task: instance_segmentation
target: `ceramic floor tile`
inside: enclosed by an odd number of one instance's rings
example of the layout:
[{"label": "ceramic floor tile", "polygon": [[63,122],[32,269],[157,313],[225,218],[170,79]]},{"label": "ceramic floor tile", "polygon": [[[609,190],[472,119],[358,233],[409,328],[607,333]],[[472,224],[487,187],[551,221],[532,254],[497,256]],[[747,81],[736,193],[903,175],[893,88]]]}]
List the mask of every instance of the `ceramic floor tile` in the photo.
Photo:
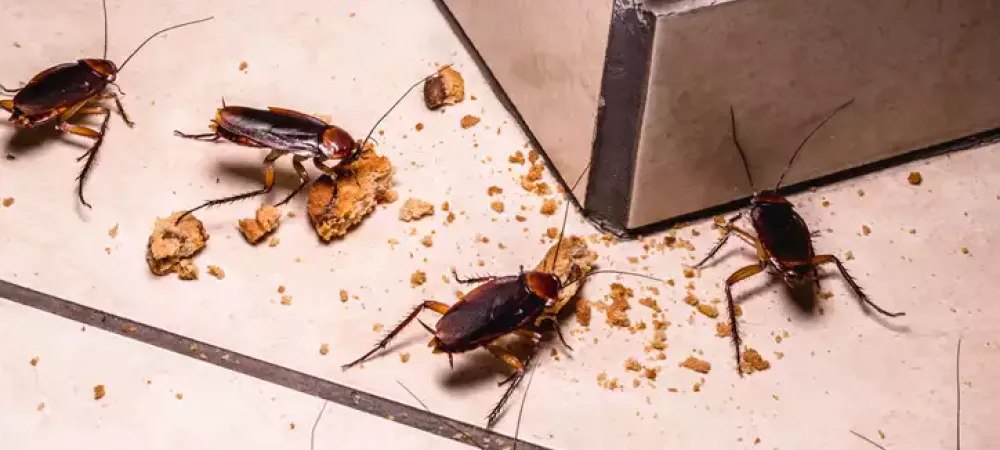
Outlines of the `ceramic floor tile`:
[{"label": "ceramic floor tile", "polygon": [[[86,192],[94,210],[81,209],[72,195],[80,150],[71,138],[53,138],[36,145],[8,127],[0,129],[0,140],[15,160],[0,159],[0,195],[16,201],[0,211],[0,243],[9,257],[0,260],[3,279],[417,407],[395,382],[402,380],[440,413],[479,425],[501,393],[502,368],[484,350],[456,356],[453,370],[445,357],[428,352],[426,332],[418,326],[404,332],[385,355],[344,373],[339,366],[366,351],[381,334],[376,325],[392,326],[422,299],[453,302],[459,286],[447,278],[452,266],[462,273],[515,273],[520,265],[532,266],[552,243],[545,231],[560,224],[562,214],[541,215],[542,196],[522,190],[520,179],[529,166],[507,162],[528,140],[497,100],[432,1],[324,3],[177,0],[168,4],[150,1],[110,2],[111,56],[117,60],[156,27],[213,14],[216,20],[156,38],[120,75],[125,105],[138,126],[129,130],[115,117]],[[569,317],[564,325],[574,352],[547,340],[525,409],[522,436],[537,444],[560,449],[608,448],[625,442],[636,448],[867,448],[849,429],[871,435],[883,429],[886,445],[908,448],[927,442],[945,445],[953,440],[953,346],[959,334],[968,336],[967,356],[984,373],[997,371],[996,348],[985,343],[1000,314],[990,306],[1000,189],[1000,146],[988,146],[897,167],[791,198],[818,236],[816,250],[839,255],[877,303],[908,315],[885,323],[864,315],[842,281],[832,274],[823,285],[833,296],[822,301],[823,314],[801,314],[765,275],[737,286],[745,343],[760,351],[772,368],[740,379],[735,373],[730,341],[716,336],[716,324],[683,301],[690,294],[710,304],[723,297],[722,282],[733,270],[753,262],[750,250],[732,241],[716,263],[687,280],[681,266],[704,254],[717,238],[707,219],[675,232],[680,244],[664,249],[667,232],[628,242],[605,242],[574,211],[567,232],[590,237],[601,267],[639,271],[674,280],[673,286],[621,277],[632,290],[631,330],[610,326],[599,309],[588,328]],[[197,264],[222,266],[227,277],[189,282],[150,276],[143,258],[154,219],[206,199],[257,188],[262,152],[230,145],[182,141],[171,132],[204,130],[223,96],[228,104],[273,105],[330,115],[334,122],[359,135],[413,82],[434,71],[434,63],[452,63],[465,76],[467,93],[477,97],[440,112],[428,112],[417,94],[407,99],[380,127],[378,150],[392,159],[400,201],[379,209],[344,240],[318,244],[298,202],[284,209],[299,214],[281,223],[278,246],[249,247],[235,228],[236,219],[250,216],[258,204],[249,202],[198,212],[212,236]],[[0,57],[11,62],[0,75],[9,85],[55,63],[100,51],[100,15],[97,6],[59,0],[40,4],[7,2],[4,9],[15,19],[4,29],[19,46],[0,45]],[[963,416],[969,444],[1000,437],[985,424],[994,416],[983,403]],[[638,303],[644,296],[657,300],[667,322],[665,360],[649,349],[656,333],[651,309]],[[439,205],[434,215],[417,222],[400,223],[397,209],[411,196]],[[611,275],[588,280],[581,297],[607,303]],[[705,375],[677,366],[692,354],[713,364]],[[654,381],[624,367],[629,357],[658,372]],[[291,186],[290,163],[283,161],[279,196]],[[41,16],[60,32],[49,35],[33,32]],[[517,414],[507,414],[497,429],[512,434]],[[418,269],[427,273],[426,284],[411,288],[410,277]],[[483,120],[466,130],[458,123],[468,113]],[[920,187],[906,183],[910,170],[924,173]],[[598,386],[601,375],[620,384],[614,391]],[[285,286],[293,304],[281,305],[278,286]],[[803,411],[821,411],[814,420],[802,420]],[[457,218],[447,224],[444,201]],[[503,213],[491,208],[493,201],[503,201]],[[491,185],[504,192],[489,196]]]},{"label": "ceramic floor tile", "polygon": [[[310,448],[312,426],[316,423],[315,448],[379,449],[388,447],[413,449],[436,448],[458,449],[471,447],[335,404],[324,405],[322,400],[139,343],[3,300],[0,304],[0,392],[5,400],[0,408],[0,436],[6,448],[47,450],[72,447],[79,448],[133,449],[138,445],[148,449],[196,449],[239,448],[243,449]],[[95,400],[95,387],[104,386],[103,397]],[[321,408],[324,414],[316,421]]]}]

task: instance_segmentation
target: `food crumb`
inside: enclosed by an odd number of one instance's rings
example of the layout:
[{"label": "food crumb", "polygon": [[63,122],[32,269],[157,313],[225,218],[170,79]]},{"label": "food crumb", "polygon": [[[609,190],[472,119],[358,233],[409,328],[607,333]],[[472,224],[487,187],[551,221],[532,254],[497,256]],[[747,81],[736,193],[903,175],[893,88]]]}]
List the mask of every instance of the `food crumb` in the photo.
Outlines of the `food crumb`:
[{"label": "food crumb", "polygon": [[463,101],[465,96],[464,85],[464,81],[460,73],[450,67],[446,67],[437,74],[425,81],[424,86],[424,101],[428,109],[435,110],[447,105],[453,105]]},{"label": "food crumb", "polygon": [[95,400],[99,400],[103,398],[106,394],[106,389],[104,385],[102,384],[98,384],[100,385],[96,385],[93,389],[94,398]]},{"label": "food crumb", "polygon": [[432,235],[426,235],[420,241],[422,245],[429,248],[433,246],[433,240],[431,236]]},{"label": "food crumb", "polygon": [[576,305],[575,312],[575,316],[579,324],[584,327],[589,326],[592,315],[592,309],[589,301],[583,299],[579,299]]},{"label": "food crumb", "polygon": [[709,372],[711,368],[711,364],[707,361],[696,358],[690,355],[689,357],[679,364],[679,366],[704,374]]},{"label": "food crumb", "polygon": [[384,329],[384,325],[380,323],[375,323],[374,325],[373,323],[372,329],[374,332],[378,332]]},{"label": "food crumb", "polygon": [[292,297],[288,295],[282,295],[280,302],[281,304],[286,306],[291,305],[292,301]]},{"label": "food crumb", "polygon": [[13,197],[5,197],[2,202],[4,207],[9,207],[13,205],[15,201]]},{"label": "food crumb", "polygon": [[46,405],[45,404],[44,402],[41,402],[37,405],[36,410],[38,411],[42,411],[44,410]]},{"label": "food crumb", "polygon": [[555,200],[551,199],[545,199],[542,204],[540,211],[543,215],[549,216],[553,215],[556,211],[557,207]]},{"label": "food crumb", "polygon": [[183,393],[178,392],[178,393],[175,394],[175,398],[178,400],[182,400],[183,398]]},{"label": "food crumb", "polygon": [[490,205],[491,209],[498,213],[502,213],[504,210],[504,203],[501,201],[492,201]]},{"label": "food crumb", "polygon": [[239,219],[238,226],[244,237],[250,244],[257,244],[266,236],[275,230],[279,225],[281,214],[279,210],[273,206],[269,205],[263,205],[257,210],[254,218]]},{"label": "food crumb", "polygon": [[766,370],[770,367],[770,363],[762,358],[762,357],[756,350],[748,348],[742,354],[742,359],[741,366],[744,372],[749,373]]},{"label": "food crumb", "polygon": [[119,224],[117,224],[111,228],[108,233],[111,238],[115,238],[118,234],[119,228]]},{"label": "food crumb", "polygon": [[551,239],[555,239],[558,238],[559,233],[559,229],[555,227],[549,227],[546,231],[546,236]]},{"label": "food crumb", "polygon": [[279,238],[275,236],[273,236],[269,239],[268,246],[272,248],[278,246],[280,242]]},{"label": "food crumb", "polygon": [[348,293],[346,290],[341,289],[339,292],[340,301],[343,302],[347,302],[349,298]]},{"label": "food crumb", "polygon": [[524,154],[520,151],[516,151],[513,155],[509,156],[508,161],[509,163],[522,165],[525,163],[525,159]]},{"label": "food crumb", "polygon": [[718,316],[718,312],[716,307],[709,304],[701,303],[697,305],[698,311],[707,317],[714,318]]},{"label": "food crumb", "polygon": [[487,195],[492,196],[503,193],[503,189],[497,186],[489,186],[487,190]]},{"label": "food crumb", "polygon": [[690,268],[684,268],[683,270],[683,274],[685,278],[694,278],[695,274],[694,270]]},{"label": "food crumb", "polygon": [[246,71],[248,67],[248,63],[245,61],[241,61],[238,66],[238,70],[242,71]]},{"label": "food crumb", "polygon": [[922,182],[922,174],[919,172],[910,172],[907,178],[909,184],[914,185],[920,185]]},{"label": "food crumb", "polygon": [[861,227],[863,235],[867,236],[870,235],[871,231],[870,227],[866,225],[862,225],[862,227]]},{"label": "food crumb", "polygon": [[329,350],[329,345],[326,343],[321,344],[321,345],[319,349],[319,353],[324,356],[328,354]]},{"label": "food crumb", "polygon": [[849,261],[854,259],[854,255],[852,251],[847,251],[845,254],[845,259]]},{"label": "food crumb", "polygon": [[400,359],[402,363],[406,363],[408,362],[410,358],[410,354],[408,353],[400,353]]},{"label": "food crumb", "polygon": [[634,358],[628,358],[624,363],[625,369],[631,371],[639,372],[642,368],[639,362]]},{"label": "food crumb", "polygon": [[418,132],[423,130],[424,128],[424,127],[423,123],[419,123],[419,121],[415,126],[415,130],[418,131]]},{"label": "food crumb", "polygon": [[157,218],[147,244],[146,260],[151,272],[156,275],[163,276],[176,273],[181,280],[194,280],[198,278],[198,269],[191,259],[204,248],[209,237],[201,221],[190,215],[185,216],[178,225],[174,222],[183,212],[176,212],[167,218]]},{"label": "food crumb", "polygon": [[207,270],[210,275],[215,277],[218,279],[222,279],[225,277],[225,273],[223,269],[218,266],[212,265],[207,266]]},{"label": "food crumb", "polygon": [[417,270],[411,274],[410,283],[412,287],[416,287],[424,284],[427,280],[427,276],[425,272],[420,270]]},{"label": "food crumb", "polygon": [[968,248],[966,247],[961,247],[961,249],[960,249],[963,254],[968,255],[970,252]]},{"label": "food crumb", "polygon": [[463,129],[468,129],[474,126],[480,122],[480,118],[472,115],[465,115],[460,119],[460,124]]},{"label": "food crumb", "polygon": [[39,357],[33,357],[29,362],[31,366],[37,366],[37,365],[39,361]]},{"label": "food crumb", "polygon": [[731,335],[732,329],[730,324],[725,322],[718,322],[716,325],[716,337],[727,337]]},{"label": "food crumb", "polygon": [[399,216],[399,220],[406,222],[414,221],[426,216],[433,215],[434,213],[434,205],[428,202],[414,198],[409,198],[403,205],[400,210]]}]

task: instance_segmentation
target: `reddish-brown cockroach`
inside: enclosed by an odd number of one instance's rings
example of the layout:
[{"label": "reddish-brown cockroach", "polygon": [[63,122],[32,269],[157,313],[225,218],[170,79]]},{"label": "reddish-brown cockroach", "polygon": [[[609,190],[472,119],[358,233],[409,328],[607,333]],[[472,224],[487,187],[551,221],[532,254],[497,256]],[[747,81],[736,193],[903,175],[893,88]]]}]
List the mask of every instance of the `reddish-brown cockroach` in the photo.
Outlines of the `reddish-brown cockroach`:
[{"label": "reddish-brown cockroach", "polygon": [[[9,119],[19,129],[37,128],[54,122],[57,130],[95,140],[89,150],[76,160],[87,159],[77,178],[78,185],[77,192],[80,202],[89,208],[90,204],[84,199],[83,186],[104,138],[111,114],[109,109],[96,103],[102,100],[113,99],[124,122],[130,127],[134,125],[124,110],[118,94],[107,88],[115,85],[117,76],[134,56],[153,38],[170,30],[211,20],[213,16],[206,18],[169,27],[156,32],[140,44],[119,66],[107,59],[108,31],[106,0],[102,0],[104,15],[104,56],[100,59],[82,59],[75,62],[56,65],[37,74],[22,87],[10,89],[0,85],[5,94],[15,94],[12,100],[0,100],[0,108],[12,113]],[[99,131],[83,126],[70,124],[69,120],[78,115],[105,115]]]},{"label": "reddish-brown cockroach", "polygon": [[[447,65],[412,85],[382,116],[371,129],[363,141],[358,142],[345,130],[308,114],[284,108],[270,107],[266,110],[240,106],[227,106],[223,99],[223,107],[218,110],[209,127],[212,132],[200,134],[187,134],[175,130],[175,135],[188,139],[215,141],[222,139],[245,147],[266,148],[270,150],[264,159],[264,188],[227,197],[207,201],[177,217],[178,222],[186,216],[203,208],[239,201],[267,194],[272,190],[275,180],[274,163],[285,154],[291,154],[293,167],[300,179],[300,185],[274,206],[282,206],[292,199],[312,180],[302,163],[310,158],[315,167],[331,177],[339,177],[339,171],[358,158],[377,127],[412,90],[429,78],[451,66]],[[324,165],[328,160],[339,160],[334,167]],[[328,207],[334,205],[336,191],[331,197]]]},{"label": "reddish-brown cockroach", "polygon": [[749,211],[750,221],[757,236],[735,225],[746,211],[739,213],[721,226],[725,233],[712,250],[692,268],[699,268],[719,251],[734,232],[756,247],[758,263],[741,268],[728,277],[725,287],[732,338],[736,354],[737,369],[742,377],[741,358],[741,339],[738,331],[734,303],[731,290],[734,284],[764,271],[779,277],[791,288],[796,288],[806,282],[813,282],[819,289],[819,275],[817,266],[827,263],[833,263],[859,298],[866,304],[882,314],[891,317],[904,316],[903,312],[891,313],[871,301],[837,257],[829,254],[816,255],[812,243],[813,235],[805,222],[786,198],[778,193],[783,179],[799,153],[812,136],[831,118],[852,103],[853,99],[838,107],[824,118],[803,140],[796,149],[774,188],[770,190],[756,191],[746,158],[737,138],[734,112],[730,107],[733,142],[741,157],[749,182],[754,190]]},{"label": "reddish-brown cockroach", "polygon": [[[663,282],[656,278],[640,274],[611,270],[597,270],[571,281],[564,282],[554,272],[537,270],[525,271],[523,265],[517,275],[462,278],[453,272],[456,281],[463,284],[481,283],[452,306],[432,300],[426,300],[416,307],[365,355],[341,367],[345,370],[367,360],[371,356],[382,349],[426,308],[442,315],[433,328],[418,320],[433,337],[429,343],[435,353],[446,353],[453,367],[453,355],[483,347],[515,371],[498,385],[513,381],[500,401],[488,416],[488,427],[492,426],[498,418],[502,408],[525,373],[530,360],[523,362],[516,356],[494,342],[505,336],[518,335],[536,343],[542,338],[536,330],[545,322],[552,323],[563,345],[572,350],[561,333],[557,316],[561,306],[560,293],[563,289],[599,273],[610,273],[636,276]],[[568,217],[569,201],[559,238],[561,242]],[[558,259],[559,242],[557,243],[553,266]]]}]

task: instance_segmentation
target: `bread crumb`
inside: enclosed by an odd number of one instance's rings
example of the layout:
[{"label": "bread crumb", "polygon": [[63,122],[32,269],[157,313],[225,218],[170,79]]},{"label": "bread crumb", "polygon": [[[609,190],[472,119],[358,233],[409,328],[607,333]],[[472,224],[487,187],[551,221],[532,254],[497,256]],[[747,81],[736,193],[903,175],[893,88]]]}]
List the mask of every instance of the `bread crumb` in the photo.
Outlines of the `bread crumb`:
[{"label": "bread crumb", "polygon": [[509,163],[522,165],[525,163],[525,159],[524,155],[521,151],[517,151],[509,157],[508,160]]},{"label": "bread crumb", "polygon": [[241,61],[238,66],[238,70],[242,71],[246,71],[248,67],[248,63],[245,61]]},{"label": "bread crumb", "polygon": [[425,272],[420,270],[417,270],[411,274],[410,282],[412,287],[416,287],[424,284],[427,280],[427,276]]},{"label": "bread crumb", "polygon": [[910,172],[907,178],[909,184],[914,185],[920,185],[922,182],[922,174],[919,172]]},{"label": "bread crumb", "polygon": [[501,201],[492,201],[490,205],[491,209],[498,213],[502,213],[504,210],[504,203]]},{"label": "bread crumb", "polygon": [[193,263],[192,258],[204,248],[209,237],[201,221],[189,214],[182,219],[178,225],[174,223],[183,212],[176,212],[166,218],[157,218],[147,244],[146,261],[152,273],[159,276],[177,273],[179,278],[183,280],[190,280],[197,279],[198,267]]},{"label": "bread crumb", "polygon": [[414,221],[426,216],[433,215],[434,213],[434,205],[428,202],[414,198],[408,198],[400,210],[399,215],[399,220],[406,222]]},{"label": "bread crumb", "polygon": [[685,296],[683,300],[689,305],[693,306],[697,306],[699,304],[699,300],[692,292],[688,292],[686,296]]},{"label": "bread crumb", "polygon": [[44,402],[41,402],[37,405],[36,410],[38,411],[42,411],[44,410],[46,405],[45,404]]},{"label": "bread crumb", "polygon": [[472,115],[467,114],[461,118],[460,122],[460,126],[464,129],[468,129],[474,126],[480,122],[480,118]]},{"label": "bread crumb", "polygon": [[453,105],[462,102],[465,96],[464,85],[464,81],[460,73],[449,66],[428,79],[424,84],[424,98],[425,104],[430,110],[435,110],[447,105]]},{"label": "bread crumb", "polygon": [[962,254],[968,255],[970,252],[968,248],[966,247],[961,247],[960,251],[961,249]]},{"label": "bread crumb", "polygon": [[661,309],[658,305],[655,299],[648,297],[646,297],[639,300],[639,304],[647,307],[659,313]]},{"label": "bread crumb", "polygon": [[679,366],[704,374],[708,373],[711,368],[711,364],[707,361],[696,358],[692,356],[688,356],[683,362],[679,364]]},{"label": "bread crumb", "polygon": [[589,301],[581,299],[576,303],[575,316],[578,323],[582,326],[586,327],[590,325],[590,321],[592,316],[592,309]]},{"label": "bread crumb", "polygon": [[852,260],[854,259],[854,255],[852,251],[847,251],[845,254],[845,260]]},{"label": "bread crumb", "polygon": [[543,215],[549,216],[553,215],[556,211],[557,207],[555,200],[551,199],[545,199],[542,204],[540,211]]},{"label": "bread crumb", "polygon": [[423,124],[418,122],[415,126],[415,130],[418,131],[418,132],[423,130],[424,129],[424,125]]},{"label": "bread crumb", "polygon": [[329,350],[329,345],[326,343],[321,344],[321,345],[319,349],[319,353],[324,356],[328,354]]},{"label": "bread crumb", "polygon": [[732,329],[730,324],[725,322],[718,322],[716,325],[716,337],[727,337],[731,335]]},{"label": "bread crumb", "polygon": [[639,372],[642,368],[639,362],[634,358],[628,358],[624,363],[625,369],[631,371]]},{"label": "bread crumb", "polygon": [[117,224],[111,228],[108,233],[110,238],[115,238],[118,234],[119,228],[119,224]]},{"label": "bread crumb", "polygon": [[718,312],[715,306],[703,303],[697,305],[698,311],[704,315],[711,318],[715,318],[718,316]]},{"label": "bread crumb", "polygon": [[175,398],[178,400],[182,400],[183,398],[183,393],[178,392],[178,393],[175,394]]},{"label": "bread crumb", "polygon": [[292,297],[288,295],[282,295],[280,302],[281,304],[286,306],[291,305],[292,301]]},{"label": "bread crumb", "polygon": [[279,237],[273,236],[269,239],[268,246],[272,248],[273,248],[279,245],[280,241]]},{"label": "bread crumb", "polygon": [[520,222],[524,222],[528,219],[524,216],[520,215],[516,215],[515,218],[516,221]]},{"label": "bread crumb", "polygon": [[400,358],[401,362],[405,364],[406,363],[408,362],[410,358],[410,354],[408,353],[400,353]]},{"label": "bread crumb", "polygon": [[606,373],[602,372],[597,377],[598,385],[606,389],[611,390],[621,389],[622,385],[621,387],[617,378],[609,378]]},{"label": "bread crumb", "polygon": [[34,357],[30,359],[29,364],[32,366],[37,366],[37,365],[39,361],[39,357]]},{"label": "bread crumb", "polygon": [[9,207],[13,205],[15,201],[16,200],[12,197],[7,197],[3,199],[2,203],[4,207]]},{"label": "bread crumb", "polygon": [[503,193],[503,189],[497,186],[489,186],[487,190],[487,194],[490,196],[498,195]]},{"label": "bread crumb", "polygon": [[225,273],[223,269],[218,266],[212,265],[207,266],[207,270],[210,275],[215,277],[220,280],[225,277]]},{"label": "bread crumb", "polygon": [[[308,195],[308,215],[316,233],[323,241],[328,242],[336,238],[345,236],[349,230],[374,211],[377,204],[389,201],[394,170],[388,158],[377,155],[369,143],[356,161],[343,168],[343,172],[334,179],[325,174],[318,178],[310,187]],[[336,182],[336,198],[332,196]]]},{"label": "bread crumb", "polygon": [[762,357],[756,350],[748,348],[742,354],[742,359],[741,366],[745,373],[752,373],[756,371],[762,371],[770,368],[770,363],[762,358]]},{"label": "bread crumb", "polygon": [[128,326],[123,326],[121,329],[122,332],[129,334],[135,333],[138,331],[137,327],[130,325]]},{"label": "bread crumb", "polygon": [[94,398],[95,400],[99,400],[103,398],[106,394],[106,389],[104,385],[102,384],[98,384],[100,385],[96,385],[93,389]]},{"label": "bread crumb", "polygon": [[280,211],[276,208],[270,205],[263,205],[257,210],[254,218],[239,219],[238,226],[244,237],[250,244],[257,244],[266,236],[278,228],[281,215]]},{"label": "bread crumb", "polygon": [[613,283],[611,286],[612,291],[610,295],[612,301],[611,305],[606,307],[606,320],[609,325],[628,328],[631,323],[626,311],[631,308],[627,300],[632,297],[633,293],[631,289],[624,286],[619,283]]},{"label": "bread crumb", "polygon": [[341,289],[339,292],[340,301],[343,302],[347,302],[349,298],[348,293],[346,290]]},{"label": "bread crumb", "polygon": [[690,268],[684,268],[683,270],[683,274],[685,278],[694,278],[695,274],[694,270]]},{"label": "bread crumb", "polygon": [[825,207],[829,207],[831,205],[830,201],[826,200],[823,200],[822,202],[822,206]]},{"label": "bread crumb", "polygon": [[373,323],[372,329],[374,332],[378,332],[384,329],[384,325],[380,323],[375,323],[374,325]]},{"label": "bread crumb", "polygon": [[870,227],[866,225],[862,225],[862,227],[861,227],[863,235],[867,236],[870,235],[871,231]]},{"label": "bread crumb", "polygon": [[432,235],[426,235],[420,241],[422,245],[429,248],[433,246],[433,240],[431,236]]}]

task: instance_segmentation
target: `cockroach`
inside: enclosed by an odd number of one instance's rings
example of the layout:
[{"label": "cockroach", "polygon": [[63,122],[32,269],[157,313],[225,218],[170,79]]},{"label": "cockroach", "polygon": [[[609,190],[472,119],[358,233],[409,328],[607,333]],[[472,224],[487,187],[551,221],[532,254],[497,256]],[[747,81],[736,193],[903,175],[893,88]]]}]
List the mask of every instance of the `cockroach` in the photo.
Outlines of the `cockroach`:
[{"label": "cockroach", "polygon": [[[514,335],[526,338],[534,344],[542,338],[536,330],[545,322],[552,323],[562,344],[572,351],[561,332],[557,316],[560,307],[559,296],[563,289],[599,273],[610,273],[636,276],[663,282],[657,278],[635,273],[610,270],[597,270],[572,281],[563,281],[554,272],[537,270],[525,271],[523,265],[516,275],[463,278],[453,272],[456,281],[463,284],[481,283],[452,306],[437,301],[427,300],[418,305],[396,326],[392,329],[368,352],[359,358],[341,367],[345,370],[365,361],[372,355],[381,350],[424,310],[429,309],[442,315],[433,328],[418,320],[425,329],[433,335],[428,345],[433,348],[433,353],[446,353],[453,368],[453,355],[483,347],[513,370],[511,375],[499,383],[500,386],[513,381],[501,400],[488,416],[488,428],[495,423],[502,408],[525,373],[529,361],[523,362],[516,356],[494,342],[505,336]],[[553,260],[553,267],[558,258],[558,253],[568,217],[569,201]]]},{"label": "cockroach", "polygon": [[[267,194],[272,190],[275,180],[274,163],[283,156],[291,153],[293,167],[300,179],[300,185],[274,206],[281,206],[289,202],[310,182],[311,178],[302,163],[310,158],[316,168],[333,178],[342,175],[340,171],[358,158],[378,126],[411,91],[426,80],[451,66],[447,65],[434,73],[413,84],[382,116],[371,129],[363,141],[358,142],[343,128],[327,123],[320,118],[297,111],[273,106],[266,109],[260,109],[242,106],[227,106],[224,101],[209,125],[211,133],[191,134],[174,131],[175,135],[183,138],[215,142],[221,139],[246,147],[270,149],[263,161],[264,169],[264,187],[249,192],[207,201],[196,207],[188,210],[178,217],[178,222],[189,214],[204,208],[235,202]],[[327,205],[328,209],[335,203],[336,190]],[[327,166],[326,161],[339,160],[333,167]]]},{"label": "cockroach", "polygon": [[758,263],[740,268],[727,278],[725,288],[732,339],[734,345],[738,372],[742,377],[741,358],[741,340],[738,330],[732,291],[732,285],[765,271],[780,278],[792,289],[811,281],[819,289],[819,274],[817,265],[833,263],[862,302],[885,316],[894,317],[904,316],[904,312],[889,312],[872,302],[838,258],[832,254],[816,255],[812,241],[813,235],[804,220],[794,209],[790,201],[779,193],[783,179],[799,153],[812,136],[830,119],[852,103],[853,98],[832,111],[804,138],[796,149],[773,189],[757,191],[743,150],[737,137],[735,115],[731,106],[730,111],[733,142],[741,157],[749,182],[754,192],[750,201],[749,215],[755,235],[741,228],[735,224],[748,211],[742,211],[720,226],[724,231],[723,236],[711,251],[699,262],[691,267],[697,269],[714,256],[734,233],[756,247]]},{"label": "cockroach", "polygon": [[[104,100],[113,99],[124,122],[130,127],[135,126],[124,110],[119,94],[109,89],[111,85],[124,95],[115,83],[117,76],[134,56],[153,38],[170,30],[211,20],[210,17],[165,28],[151,35],[128,56],[120,66],[107,59],[108,27],[106,0],[102,0],[104,15],[104,53],[101,59],[81,59],[75,62],[61,64],[48,68],[34,76],[23,87],[12,89],[0,85],[0,89],[7,94],[15,94],[12,100],[0,100],[0,108],[12,113],[9,119],[18,129],[31,129],[54,123],[55,128],[63,132],[92,139],[95,143],[76,161],[87,159],[76,179],[78,183],[77,194],[81,203],[91,209],[91,205],[84,198],[83,185],[92,167],[107,130],[111,114],[108,108],[96,103]],[[69,120],[78,115],[105,115],[99,131],[85,126],[71,124]]]}]

